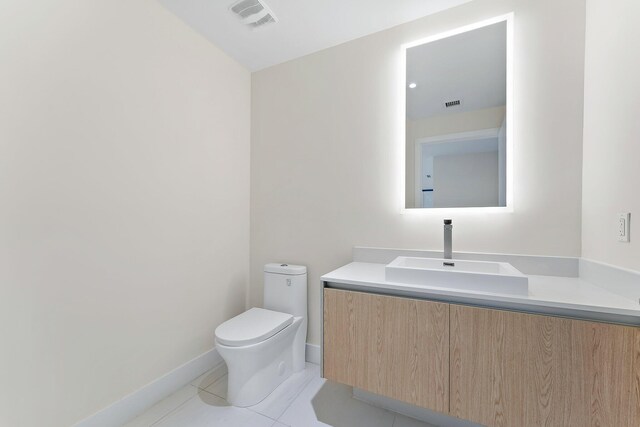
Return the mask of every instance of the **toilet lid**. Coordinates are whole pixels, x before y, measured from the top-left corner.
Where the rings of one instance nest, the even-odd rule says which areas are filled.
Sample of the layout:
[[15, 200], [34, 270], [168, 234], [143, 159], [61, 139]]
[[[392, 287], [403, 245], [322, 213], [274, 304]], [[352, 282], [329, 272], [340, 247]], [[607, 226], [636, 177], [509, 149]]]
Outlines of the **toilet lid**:
[[259, 308], [251, 308], [251, 309], [223, 323], [216, 328], [215, 333], [216, 338], [221, 344], [229, 346], [245, 346], [261, 342], [274, 335], [292, 323], [293, 315]]

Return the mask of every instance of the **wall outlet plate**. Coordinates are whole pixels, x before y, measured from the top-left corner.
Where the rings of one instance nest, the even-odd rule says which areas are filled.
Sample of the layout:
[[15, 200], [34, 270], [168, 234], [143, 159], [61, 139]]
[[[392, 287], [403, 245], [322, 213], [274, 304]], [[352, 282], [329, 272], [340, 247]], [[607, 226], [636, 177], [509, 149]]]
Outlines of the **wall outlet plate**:
[[617, 230], [618, 241], [623, 242], [630, 242], [630, 213], [619, 213], [618, 216], [618, 232]]

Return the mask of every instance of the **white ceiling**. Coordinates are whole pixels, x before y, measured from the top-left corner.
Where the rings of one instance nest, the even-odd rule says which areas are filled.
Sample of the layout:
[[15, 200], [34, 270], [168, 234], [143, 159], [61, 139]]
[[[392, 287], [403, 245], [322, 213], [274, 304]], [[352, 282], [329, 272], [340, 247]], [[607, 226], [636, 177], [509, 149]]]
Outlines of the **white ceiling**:
[[[506, 102], [506, 23], [502, 22], [461, 34], [411, 48], [407, 52], [407, 83], [414, 82], [418, 85], [413, 89], [407, 88], [407, 118], [416, 119], [493, 107], [504, 106]], [[444, 102], [461, 98], [462, 106], [445, 109]]]
[[444, 10], [471, 1], [467, 0], [264, 0], [277, 18], [279, 22], [254, 30], [247, 28], [228, 9], [236, 0], [158, 0], [168, 9], [250, 70], [255, 71], [299, 57]]

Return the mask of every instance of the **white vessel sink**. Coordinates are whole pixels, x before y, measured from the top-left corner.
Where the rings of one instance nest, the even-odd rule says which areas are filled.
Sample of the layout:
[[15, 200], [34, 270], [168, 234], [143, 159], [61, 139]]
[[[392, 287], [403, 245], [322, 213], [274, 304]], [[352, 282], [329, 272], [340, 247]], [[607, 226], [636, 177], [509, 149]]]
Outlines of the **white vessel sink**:
[[528, 295], [528, 278], [510, 264], [498, 262], [455, 260], [431, 258], [407, 257], [399, 256], [385, 267], [385, 281], [416, 285], [432, 286], [494, 293]]

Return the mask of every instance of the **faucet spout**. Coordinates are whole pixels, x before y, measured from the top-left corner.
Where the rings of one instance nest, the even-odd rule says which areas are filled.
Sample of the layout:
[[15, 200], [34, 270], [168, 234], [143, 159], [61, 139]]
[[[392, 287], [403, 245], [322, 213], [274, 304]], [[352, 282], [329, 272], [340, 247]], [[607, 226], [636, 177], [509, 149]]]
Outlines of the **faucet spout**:
[[451, 219], [445, 219], [444, 222], [444, 259], [452, 259], [452, 228], [453, 228]]

